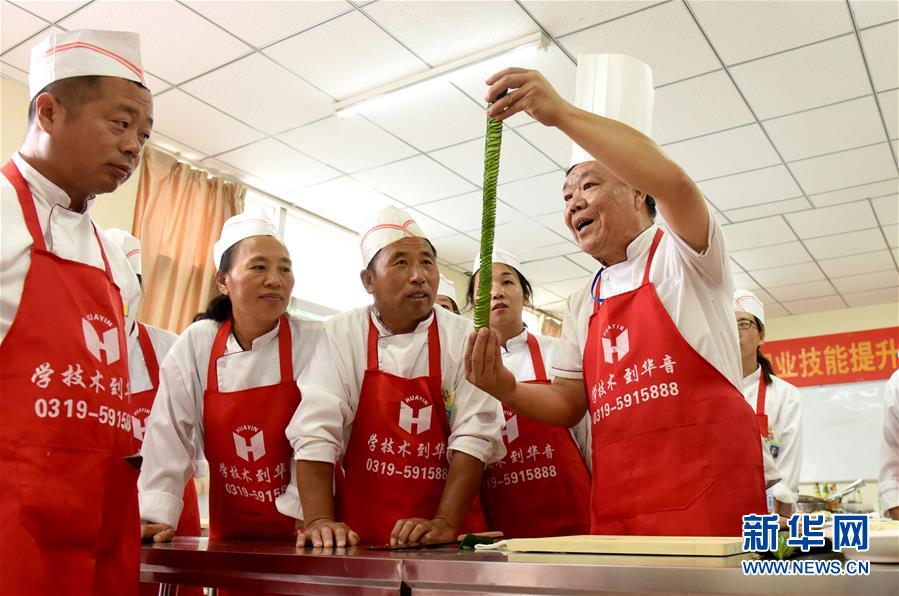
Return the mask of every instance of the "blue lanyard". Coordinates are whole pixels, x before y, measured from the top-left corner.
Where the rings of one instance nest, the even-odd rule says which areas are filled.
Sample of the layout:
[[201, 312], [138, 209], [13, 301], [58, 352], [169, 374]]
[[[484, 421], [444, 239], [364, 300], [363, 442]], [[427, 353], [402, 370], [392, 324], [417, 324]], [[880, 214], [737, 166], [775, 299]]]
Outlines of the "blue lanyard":
[[598, 282], [603, 271], [604, 271], [605, 267], [601, 267], [595, 275], [592, 282], [590, 289], [591, 298], [600, 305], [604, 302], [605, 299], [596, 297], [595, 293], [595, 289]]

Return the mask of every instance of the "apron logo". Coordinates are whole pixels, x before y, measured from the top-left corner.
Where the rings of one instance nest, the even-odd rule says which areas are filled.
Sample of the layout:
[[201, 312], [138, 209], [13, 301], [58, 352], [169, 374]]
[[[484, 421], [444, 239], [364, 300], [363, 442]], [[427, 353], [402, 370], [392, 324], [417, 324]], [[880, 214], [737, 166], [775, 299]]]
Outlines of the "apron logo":
[[[101, 352], [105, 354], [105, 363], [110, 365], [118, 361], [120, 357], [118, 337], [118, 329], [112, 325], [111, 321], [102, 315], [92, 314], [83, 317], [82, 322], [83, 335], [87, 349], [99, 362], [104, 363], [104, 359], [101, 355]], [[99, 321], [110, 327], [102, 335], [98, 334], [91, 321]]]
[[[612, 324], [604, 330], [601, 339], [603, 349], [604, 361], [609, 364], [613, 363], [615, 359], [614, 357], [617, 353], [619, 363], [629, 350], [629, 343], [628, 330], [622, 326], [617, 324]], [[612, 334], [613, 332], [617, 332], [613, 338]]]
[[[246, 425], [238, 428], [232, 433], [236, 452], [239, 457], [246, 461], [259, 461], [266, 454], [263, 431], [254, 426]], [[249, 443], [240, 433], [245, 431], [250, 431], [255, 433], [249, 437]], [[249, 458], [252, 453], [252, 460]]]
[[132, 428], [133, 436], [139, 441], [143, 441], [146, 428], [146, 421], [151, 410], [144, 408], [138, 408], [131, 417], [132, 421]]
[[507, 444], [510, 444], [516, 440], [519, 436], [519, 429], [517, 421], [517, 415], [513, 415], [507, 419], [506, 419], [504, 428], [503, 428], [502, 432]]
[[[430, 429], [431, 422], [432, 406], [420, 395], [407, 396], [400, 404], [399, 421], [400, 428], [410, 434], [422, 434]], [[422, 404], [427, 404], [420, 408], [416, 417], [410, 403], [417, 403]], [[413, 426], [417, 429], [413, 433]]]

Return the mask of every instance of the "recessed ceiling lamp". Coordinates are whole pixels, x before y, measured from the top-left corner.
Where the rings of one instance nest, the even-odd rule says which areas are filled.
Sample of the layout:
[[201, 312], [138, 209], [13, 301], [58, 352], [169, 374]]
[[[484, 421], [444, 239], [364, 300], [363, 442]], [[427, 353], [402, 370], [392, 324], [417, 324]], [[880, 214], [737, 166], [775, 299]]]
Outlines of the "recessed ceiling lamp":
[[401, 94], [420, 91], [433, 85], [445, 83], [452, 76], [490, 60], [501, 57], [506, 58], [548, 50], [548, 40], [541, 31], [527, 36], [446, 64], [420, 72], [335, 103], [335, 114], [342, 118], [350, 117], [369, 109]]

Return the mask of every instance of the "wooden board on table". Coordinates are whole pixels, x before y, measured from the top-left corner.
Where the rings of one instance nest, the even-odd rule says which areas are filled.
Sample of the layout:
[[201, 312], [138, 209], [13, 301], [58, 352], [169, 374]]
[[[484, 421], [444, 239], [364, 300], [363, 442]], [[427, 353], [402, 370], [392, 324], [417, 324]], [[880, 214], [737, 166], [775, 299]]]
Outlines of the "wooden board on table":
[[737, 537], [647, 536], [584, 535], [576, 536], [523, 539], [512, 539], [504, 541], [507, 552], [577, 553], [604, 554], [707, 556], [718, 557], [729, 556], [743, 552], [743, 540]]

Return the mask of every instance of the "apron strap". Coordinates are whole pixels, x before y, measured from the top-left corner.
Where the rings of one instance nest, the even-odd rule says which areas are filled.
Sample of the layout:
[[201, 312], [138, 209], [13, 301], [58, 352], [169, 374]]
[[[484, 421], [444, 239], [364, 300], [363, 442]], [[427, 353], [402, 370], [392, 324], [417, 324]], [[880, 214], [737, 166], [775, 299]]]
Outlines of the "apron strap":
[[642, 284], [645, 284], [649, 282], [650, 269], [658, 246], [664, 231], [660, 228], [658, 228], [653, 239], [645, 267], [643, 277]]
[[[756, 408], [756, 416], [759, 422], [760, 430], [764, 437], [768, 435], [766, 408], [766, 402], [767, 384], [764, 375], [764, 371], [760, 369], [760, 374], [757, 399]], [[762, 428], [763, 424], [766, 428]]]
[[39, 250], [46, 251], [46, 246], [43, 233], [40, 227], [34, 203], [33, 197], [26, 181], [17, 167], [11, 159], [2, 168], [2, 172], [15, 189], [19, 203], [22, 209], [25, 222], [30, 234], [32, 238], [34, 248]]
[[159, 366], [157, 357], [151, 341], [147, 327], [142, 323], [138, 322], [138, 341], [143, 355], [150, 380], [153, 388], [159, 389]]
[[[429, 355], [429, 365], [428, 376], [436, 379], [442, 383], [441, 352], [437, 321], [436, 311], [433, 316], [433, 320], [429, 327], [427, 343]], [[379, 332], [371, 318], [371, 314], [369, 314], [369, 324], [367, 346], [367, 370], [379, 370], [378, 349]]]
[[217, 360], [223, 355], [228, 336], [230, 335], [233, 325], [233, 320], [230, 318], [223, 322], [215, 337], [212, 347], [208, 366], [207, 381], [207, 391], [218, 392], [219, 388], [217, 373]]
[[293, 374], [292, 357], [292, 333], [289, 322], [286, 315], [282, 314], [279, 320], [279, 329], [278, 333], [281, 380], [282, 383], [287, 383], [295, 381]]
[[547, 381], [548, 379], [546, 375], [544, 364], [538, 341], [534, 335], [527, 333], [527, 340], [535, 376], [535, 381]]

